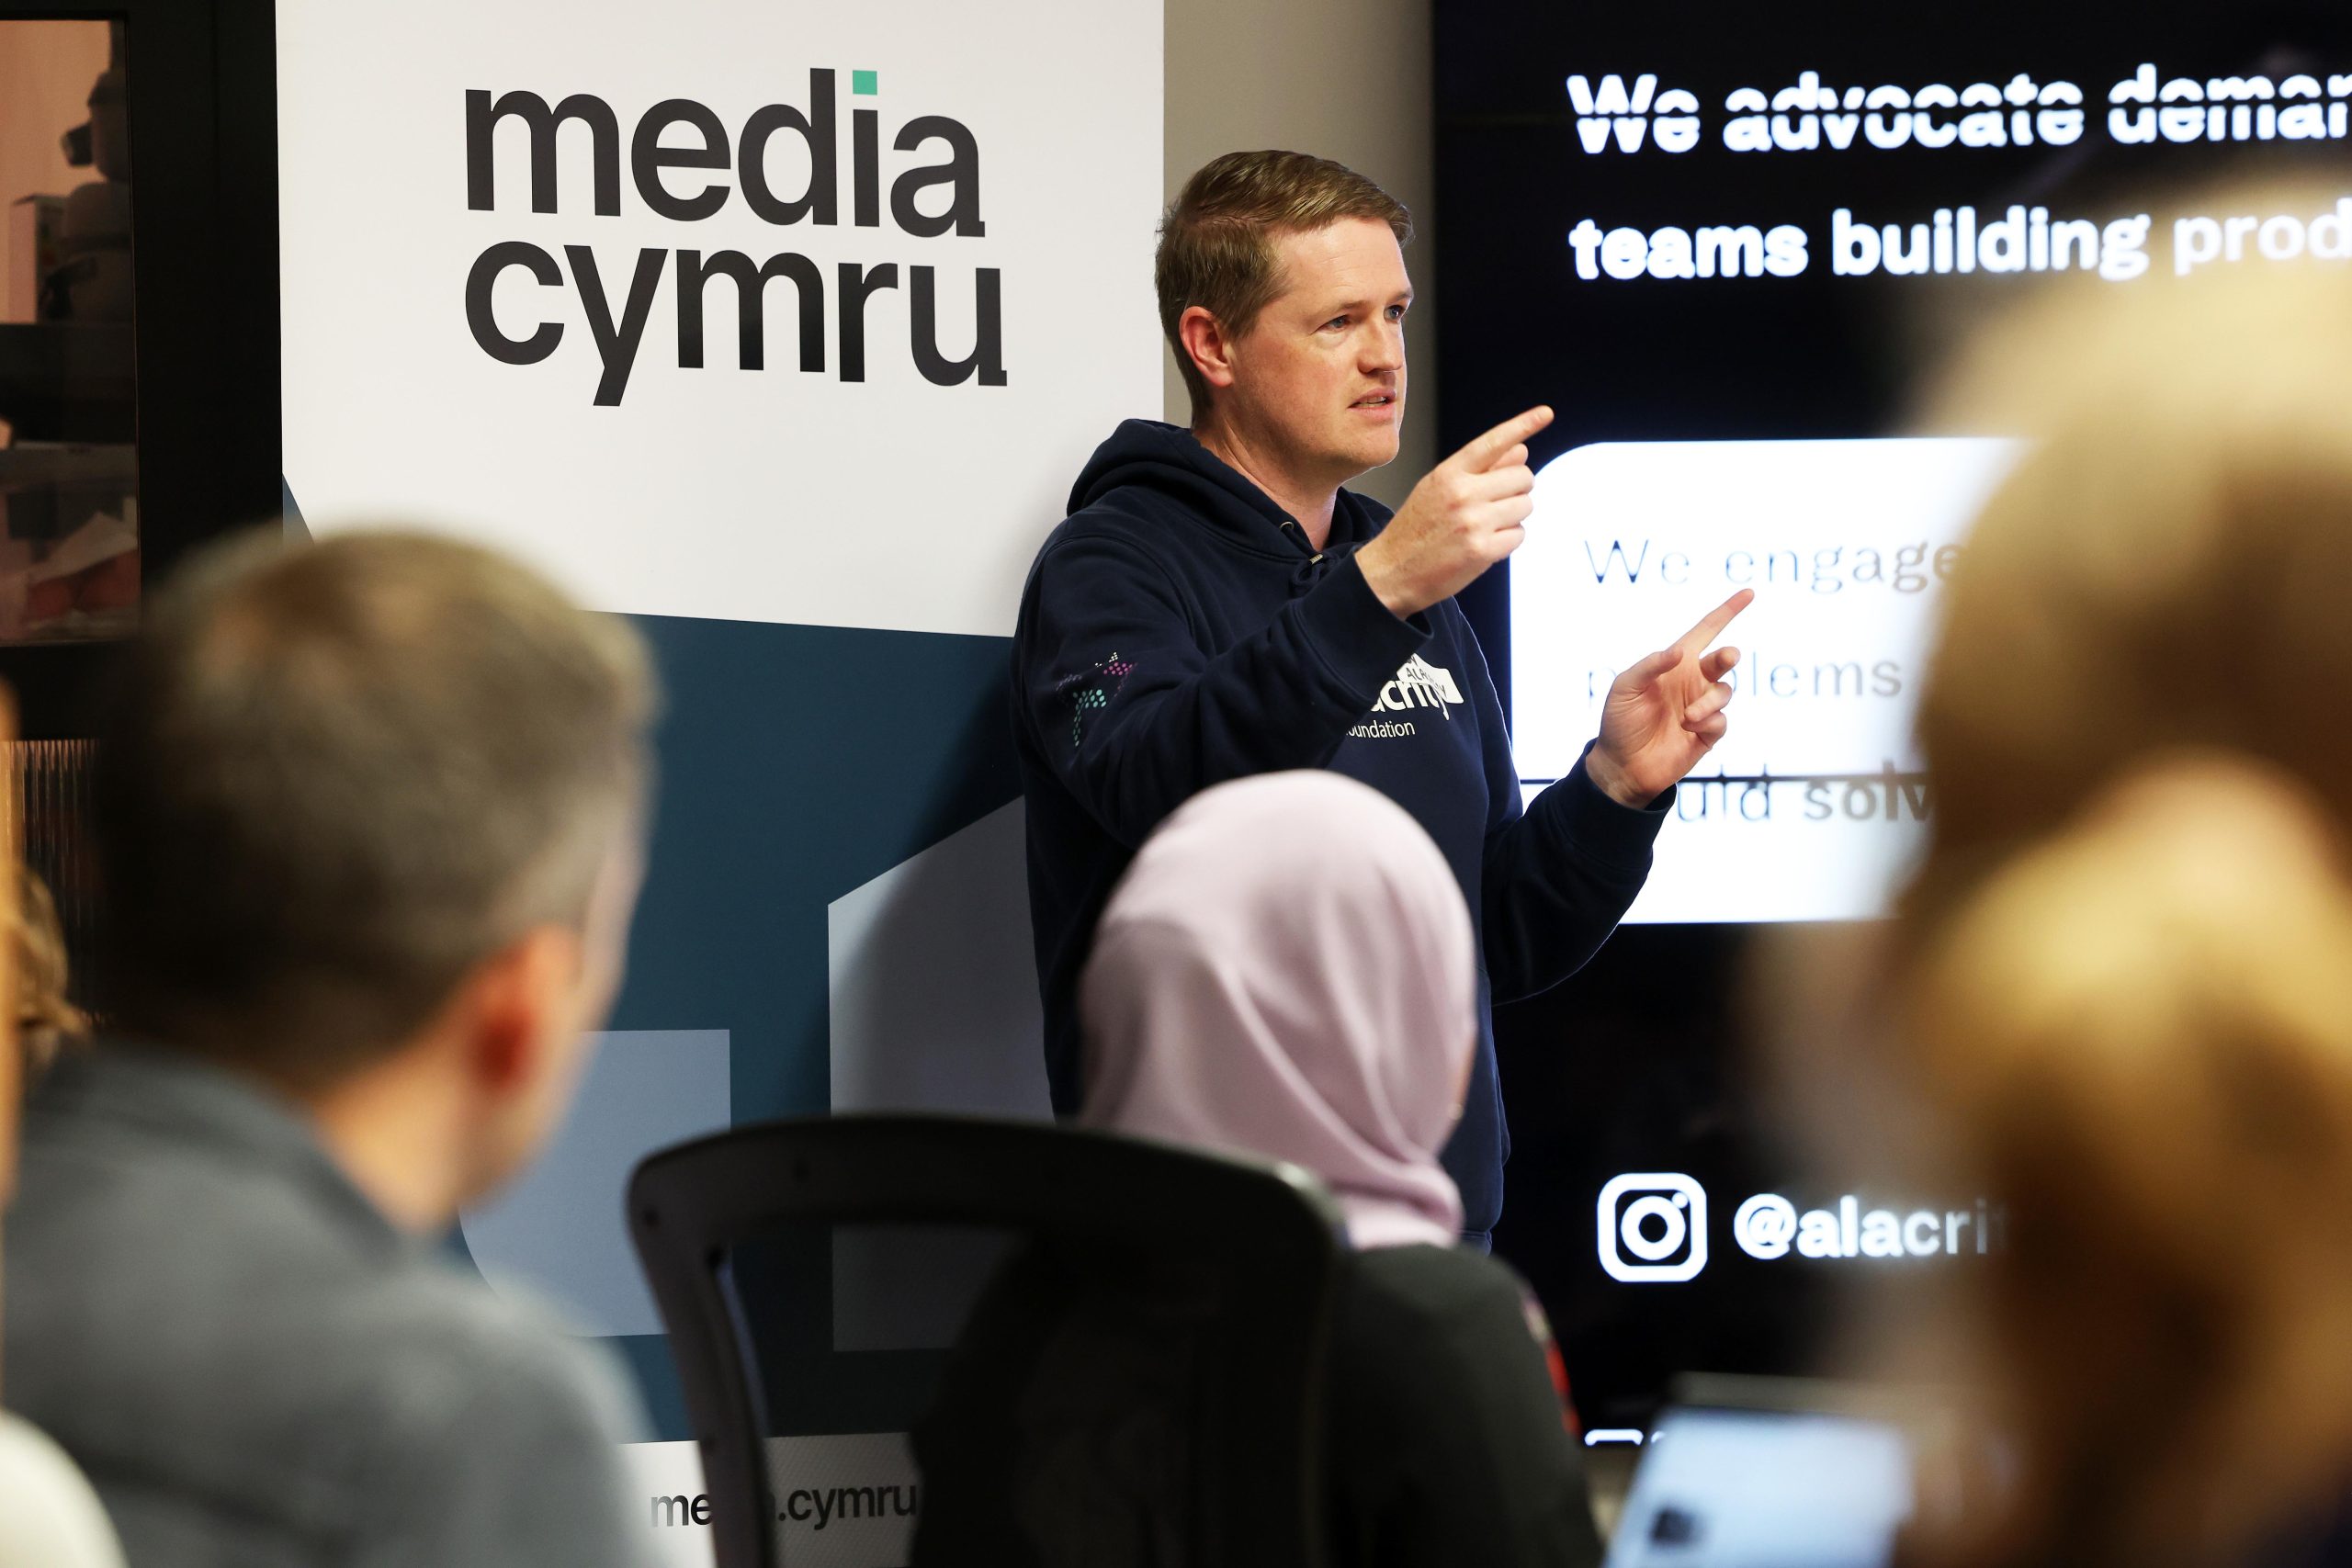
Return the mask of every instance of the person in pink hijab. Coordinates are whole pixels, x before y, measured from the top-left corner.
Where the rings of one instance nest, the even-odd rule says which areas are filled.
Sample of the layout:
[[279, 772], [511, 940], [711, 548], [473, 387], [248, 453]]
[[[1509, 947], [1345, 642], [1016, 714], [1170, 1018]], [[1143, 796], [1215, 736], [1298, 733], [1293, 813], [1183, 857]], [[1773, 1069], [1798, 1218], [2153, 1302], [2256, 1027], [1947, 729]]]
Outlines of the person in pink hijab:
[[1251, 777], [1204, 792], [1173, 815], [1139, 852], [1108, 904], [1080, 989], [1086, 1090], [1080, 1124], [1292, 1162], [1317, 1172], [1337, 1197], [1357, 1248], [1456, 1243], [1462, 1202], [1437, 1156], [1459, 1114], [1476, 1039], [1476, 941], [1463, 896], [1439, 849], [1406, 811], [1370, 787], [1325, 771], [1299, 771]]
[[[1087, 1091], [1079, 1120], [1083, 1126], [1295, 1164], [1321, 1177], [1343, 1210], [1352, 1248], [1336, 1296], [1326, 1378], [1324, 1465], [1331, 1562], [1340, 1568], [1451, 1564], [1506, 1568], [1591, 1568], [1602, 1555], [1540, 1313], [1510, 1270], [1461, 1242], [1462, 1202], [1438, 1156], [1459, 1114], [1476, 1042], [1476, 958], [1471, 922], [1458, 885], [1435, 844], [1406, 811], [1368, 786], [1327, 771], [1253, 775], [1196, 795], [1148, 840], [1110, 900], [1079, 989]], [[950, 1409], [916, 1434], [925, 1466], [985, 1444], [996, 1415]], [[944, 1509], [918, 1534], [916, 1562], [981, 1562], [948, 1543]], [[1017, 1530], [988, 1538], [990, 1562], [1058, 1560], [1029, 1550]], [[1041, 1299], [1023, 1308], [1040, 1336], [1056, 1307]]]

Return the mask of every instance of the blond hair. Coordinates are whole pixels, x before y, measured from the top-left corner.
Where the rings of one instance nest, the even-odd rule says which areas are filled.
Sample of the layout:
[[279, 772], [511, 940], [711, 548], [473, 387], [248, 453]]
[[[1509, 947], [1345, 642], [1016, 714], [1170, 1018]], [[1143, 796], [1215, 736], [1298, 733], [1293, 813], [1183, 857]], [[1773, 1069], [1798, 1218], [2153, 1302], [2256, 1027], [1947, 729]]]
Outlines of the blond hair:
[[[1967, 1179], [2008, 1203], [2010, 1247], [1971, 1277], [1981, 1378], [2018, 1439], [2015, 1492], [1946, 1545], [1952, 1562], [2078, 1568], [2227, 1562], [2335, 1495], [2352, 1451], [2352, 902], [2335, 858], [2335, 838], [2352, 823], [2352, 736], [2334, 713], [2352, 669], [2352, 280], [2341, 267], [2248, 262], [2198, 277], [2058, 288], [2029, 303], [1973, 345], [1938, 400], [1942, 427], [2026, 437], [2022, 458], [1984, 511], [1948, 596], [1918, 722], [1938, 807], [1889, 965], [1895, 1076]], [[2199, 210], [2328, 211], [2336, 190], [2277, 185], [2201, 196]]]
[[70, 1000], [67, 946], [54, 900], [47, 886], [29, 869], [18, 866], [17, 897], [10, 920], [18, 1040], [33, 1070], [45, 1068], [63, 1048], [85, 1041], [89, 1032], [89, 1019]]
[[1187, 309], [1204, 308], [1228, 334], [1243, 335], [1283, 288], [1273, 240], [1282, 234], [1315, 231], [1352, 218], [1385, 222], [1402, 245], [1414, 232], [1408, 209], [1372, 180], [1332, 161], [1291, 151], [1227, 152], [1192, 175], [1163, 217], [1155, 262], [1155, 282], [1162, 326], [1189, 391], [1195, 423], [1207, 414], [1211, 392], [1181, 340], [1181, 321]]
[[1951, 908], [1912, 971], [1899, 1023], [1915, 1090], [1947, 1138], [1960, 1178], [1981, 1182], [2007, 1204], [2007, 1247], [1960, 1276], [1975, 1326], [1975, 1377], [2017, 1450], [2017, 1473], [2005, 1501], [1974, 1519], [1949, 1554], [1959, 1562], [2094, 1568], [2230, 1562], [2282, 1524], [2326, 1507], [2352, 1458], [2352, 889], [2342, 877], [2334, 823], [2302, 790], [2235, 763], [2194, 759], [2125, 778], [2064, 832], [2015, 857]]
[[[2352, 278], [2342, 266], [2253, 263], [2206, 277], [2053, 291], [1984, 338], [1946, 388], [1939, 423], [2028, 437], [2031, 446], [1984, 510], [1944, 603], [1944, 626], [1922, 699], [1918, 733], [1939, 795], [1929, 860], [1916, 897], [1921, 908], [1957, 891], [1973, 872], [2054, 827], [2082, 797], [2155, 747], [2221, 746], [2275, 761], [2352, 822], [2352, 731], [2331, 712], [2352, 675]], [[2246, 191], [2199, 205], [2236, 211], [2324, 210], [2335, 195], [2288, 186]]]

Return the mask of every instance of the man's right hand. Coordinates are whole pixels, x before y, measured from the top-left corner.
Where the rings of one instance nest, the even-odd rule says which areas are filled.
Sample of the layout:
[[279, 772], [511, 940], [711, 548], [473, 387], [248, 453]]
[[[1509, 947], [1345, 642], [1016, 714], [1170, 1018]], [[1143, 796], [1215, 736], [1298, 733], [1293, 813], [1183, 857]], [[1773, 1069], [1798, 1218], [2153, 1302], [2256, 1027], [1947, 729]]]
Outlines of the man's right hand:
[[1389, 610], [1403, 619], [1457, 593], [1522, 542], [1533, 480], [1525, 440], [1552, 423], [1552, 410], [1539, 405], [1479, 435], [1425, 476], [1381, 534], [1361, 548], [1356, 558], [1368, 585]]

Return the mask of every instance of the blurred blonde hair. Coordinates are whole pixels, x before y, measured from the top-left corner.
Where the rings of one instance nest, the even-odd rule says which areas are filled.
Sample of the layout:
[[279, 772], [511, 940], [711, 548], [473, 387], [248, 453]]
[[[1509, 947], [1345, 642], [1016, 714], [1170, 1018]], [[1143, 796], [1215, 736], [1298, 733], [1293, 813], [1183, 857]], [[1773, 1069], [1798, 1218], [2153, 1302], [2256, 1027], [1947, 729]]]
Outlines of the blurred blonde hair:
[[67, 949], [54, 900], [44, 882], [28, 869], [19, 867], [17, 896], [10, 920], [20, 1044], [34, 1072], [45, 1068], [63, 1047], [84, 1042], [89, 1032], [89, 1019], [69, 1000]]
[[[1938, 794], [1931, 850], [1911, 906], [1922, 913], [2060, 822], [2076, 803], [2153, 749], [2186, 744], [2225, 747], [2276, 762], [2352, 822], [2352, 732], [2339, 714], [2352, 683], [2352, 268], [2250, 261], [2181, 281], [2158, 273], [2127, 287], [2095, 283], [2052, 290], [1983, 337], [1944, 387], [1937, 425], [2028, 437], [2032, 445], [1978, 520], [1967, 557], [1946, 593], [1942, 636], [1922, 698], [1919, 738]], [[2284, 185], [2214, 193], [2188, 205], [2205, 211], [2313, 213], [2332, 208], [2340, 189]]]
[[2008, 1203], [2007, 1246], [1962, 1277], [1974, 1325], [1973, 1371], [2018, 1452], [2012, 1495], [1949, 1550], [1957, 1561], [2088, 1567], [2230, 1562], [2279, 1525], [2326, 1506], [2352, 1471], [2352, 897], [2338, 863], [2335, 825], [2305, 792], [2235, 763], [2190, 760], [2125, 778], [2070, 828], [1988, 876], [1956, 907], [1912, 969], [1899, 1021], [1916, 1089], [1959, 1168]]
[[[2016, 1494], [1944, 1544], [1952, 1562], [2091, 1568], [2222, 1562], [2332, 1497], [2352, 1473], [2352, 916], [2333, 841], [2352, 821], [2352, 734], [2340, 713], [2352, 684], [2352, 269], [2248, 261], [2202, 276], [2053, 289], [1981, 338], [1943, 388], [1939, 426], [2027, 437], [2025, 455], [1984, 511], [1948, 596], [1918, 723], [1937, 795], [1928, 847], [1884, 967], [1895, 1079], [1963, 1179], [2008, 1204], [2011, 1247], [1967, 1280], [1979, 1381], [2018, 1438]], [[2193, 197], [2194, 211], [2312, 214], [2333, 208], [2339, 189], [2272, 185]]]

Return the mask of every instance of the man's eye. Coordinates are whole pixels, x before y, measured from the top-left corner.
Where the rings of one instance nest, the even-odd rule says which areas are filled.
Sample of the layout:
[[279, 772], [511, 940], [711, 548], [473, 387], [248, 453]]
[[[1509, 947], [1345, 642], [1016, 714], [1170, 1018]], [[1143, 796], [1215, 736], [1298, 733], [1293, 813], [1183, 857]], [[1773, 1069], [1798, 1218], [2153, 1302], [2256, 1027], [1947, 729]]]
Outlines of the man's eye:
[[1391, 321], [1401, 321], [1406, 314], [1406, 307], [1399, 305], [1393, 305], [1387, 309], [1387, 319]]
[[1339, 328], [1343, 328], [1348, 325], [1348, 318], [1343, 315], [1332, 319], [1324, 323], [1325, 329]]

